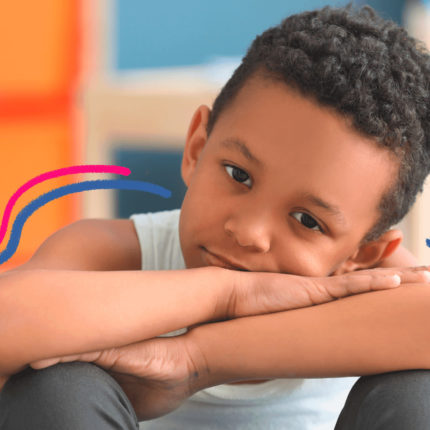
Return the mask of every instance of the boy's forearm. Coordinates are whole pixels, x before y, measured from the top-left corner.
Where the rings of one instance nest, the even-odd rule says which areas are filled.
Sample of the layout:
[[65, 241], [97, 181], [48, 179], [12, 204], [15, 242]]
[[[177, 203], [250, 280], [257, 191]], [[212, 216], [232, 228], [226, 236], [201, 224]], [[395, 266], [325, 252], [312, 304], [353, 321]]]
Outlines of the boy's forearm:
[[216, 267], [192, 270], [151, 272], [147, 271], [93, 272], [40, 270], [5, 273], [0, 278], [0, 374], [10, 374], [20, 370], [22, 366], [39, 359], [120, 346], [166, 333], [173, 330], [216, 318], [221, 297], [226, 296], [228, 278], [225, 270], [221, 275]]
[[242, 379], [316, 377], [331, 377], [372, 374], [412, 368], [430, 368], [430, 337], [428, 330], [430, 319], [430, 290], [428, 285], [410, 285], [391, 290], [374, 292], [350, 297], [326, 304], [274, 314], [250, 317], [201, 326], [192, 331], [189, 335], [203, 353], [209, 370], [210, 386]]

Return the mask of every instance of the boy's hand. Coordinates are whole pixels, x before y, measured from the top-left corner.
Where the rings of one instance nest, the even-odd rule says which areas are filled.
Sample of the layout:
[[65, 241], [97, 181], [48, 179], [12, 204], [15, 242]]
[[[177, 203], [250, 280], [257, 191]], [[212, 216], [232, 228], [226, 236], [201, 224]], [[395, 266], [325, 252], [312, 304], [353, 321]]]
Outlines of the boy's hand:
[[100, 351], [73, 355], [39, 361], [31, 364], [33, 368], [38, 369], [50, 366], [60, 362], [79, 361], [92, 362], [105, 369], [120, 385], [132, 404], [139, 421], [152, 419], [165, 414], [175, 409], [190, 396], [200, 389], [205, 388], [205, 372], [207, 372], [205, 361], [200, 351], [187, 335], [177, 337], [152, 339], [121, 347]]
[[352, 295], [397, 287], [403, 283], [430, 283], [430, 273], [427, 266], [409, 268], [381, 268], [357, 271], [342, 275], [326, 277], [310, 277], [260, 272], [256, 273], [244, 272], [237, 272], [236, 283], [232, 288], [227, 309], [226, 319], [288, 310], [316, 305]]

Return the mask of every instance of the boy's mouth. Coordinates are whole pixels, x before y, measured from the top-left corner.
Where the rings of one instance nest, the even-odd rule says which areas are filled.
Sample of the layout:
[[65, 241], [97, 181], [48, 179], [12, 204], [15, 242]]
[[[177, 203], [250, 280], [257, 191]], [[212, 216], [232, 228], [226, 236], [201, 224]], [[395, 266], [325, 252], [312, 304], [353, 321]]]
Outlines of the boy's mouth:
[[204, 252], [204, 258], [207, 263], [211, 266], [215, 266], [232, 270], [243, 271], [250, 271], [250, 270], [241, 265], [231, 261], [214, 253], [209, 251], [205, 247], [201, 247]]

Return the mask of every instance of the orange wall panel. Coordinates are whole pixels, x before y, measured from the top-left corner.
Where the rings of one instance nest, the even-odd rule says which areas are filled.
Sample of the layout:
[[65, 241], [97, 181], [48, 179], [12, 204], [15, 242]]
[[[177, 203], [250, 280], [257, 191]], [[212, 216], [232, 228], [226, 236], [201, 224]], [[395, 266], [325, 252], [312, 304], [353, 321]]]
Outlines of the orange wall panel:
[[[0, 218], [3, 214], [7, 201], [19, 187], [32, 178], [48, 171], [79, 164], [77, 158], [81, 150], [76, 137], [75, 121], [78, 110], [75, 104], [79, 74], [80, 37], [81, 33], [80, 0], [0, 0], [0, 150]], [[80, 214], [80, 195], [69, 195], [48, 203], [38, 210], [27, 220], [22, 231], [18, 250], [10, 260], [0, 266], [0, 272], [22, 263], [28, 259], [49, 235], [78, 218]], [[48, 181], [37, 185], [22, 196], [13, 210], [7, 233], [0, 246], [0, 250], [4, 249], [9, 238], [12, 223], [21, 209], [32, 200], [44, 193], [60, 186], [79, 181], [78, 177], [74, 175]]]
[[[58, 117], [34, 120], [16, 121], [0, 124], [0, 142], [2, 150], [1, 156], [2, 160], [0, 172], [0, 213], [2, 217], [8, 200], [19, 187], [32, 178], [48, 171], [75, 164], [71, 152], [70, 131], [70, 123], [66, 115], [62, 119]], [[0, 267], [0, 272], [6, 269], [11, 265], [16, 265], [29, 258], [46, 238], [60, 228], [78, 219], [79, 215], [79, 195], [70, 195], [52, 201], [39, 209], [25, 223], [22, 233], [18, 250], [12, 259]], [[69, 175], [62, 178], [53, 179], [37, 185], [22, 195], [18, 201], [12, 213], [7, 235], [0, 246], [1, 251], [5, 248], [11, 228], [11, 223], [22, 208], [32, 200], [42, 194], [60, 186], [79, 181], [78, 175]]]
[[39, 0], [35, 1], [21, 0], [0, 0], [0, 93], [3, 97], [14, 96], [23, 94], [36, 96], [67, 91], [76, 73], [76, 55], [77, 33], [76, 29], [77, 7], [77, 1], [53, 0]]

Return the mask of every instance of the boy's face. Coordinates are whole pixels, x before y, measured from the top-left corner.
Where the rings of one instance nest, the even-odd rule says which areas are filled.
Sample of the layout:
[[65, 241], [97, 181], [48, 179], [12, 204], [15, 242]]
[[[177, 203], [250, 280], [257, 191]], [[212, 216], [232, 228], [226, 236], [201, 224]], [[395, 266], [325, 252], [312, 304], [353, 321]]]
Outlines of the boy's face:
[[184, 155], [182, 174], [188, 188], [182, 208], [180, 222], [180, 238], [186, 266], [190, 268], [213, 265], [257, 271], [279, 272], [310, 276], [326, 276], [337, 270], [347, 261], [356, 256], [362, 239], [378, 218], [378, 205], [397, 170], [397, 163], [386, 150], [354, 131], [342, 117], [302, 96], [282, 83], [254, 78], [248, 81], [233, 101], [221, 114], [208, 139], [205, 130], [210, 110], [203, 106], [199, 108], [191, 123]]

